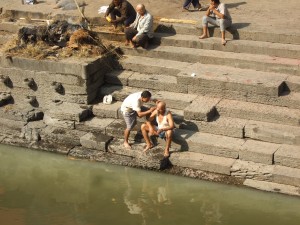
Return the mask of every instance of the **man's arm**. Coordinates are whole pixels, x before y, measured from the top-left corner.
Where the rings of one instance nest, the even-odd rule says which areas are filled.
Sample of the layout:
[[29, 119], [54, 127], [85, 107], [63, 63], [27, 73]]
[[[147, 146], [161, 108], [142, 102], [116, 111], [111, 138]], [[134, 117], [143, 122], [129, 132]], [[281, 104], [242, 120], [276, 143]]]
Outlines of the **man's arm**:
[[151, 113], [156, 109], [156, 107], [152, 107], [148, 110], [143, 112], [141, 111], [136, 111], [138, 116], [139, 118], [140, 116], [140, 118], [150, 114]]
[[104, 17], [107, 17], [110, 13], [110, 11], [111, 13], [114, 8], [116, 6], [112, 3], [114, 2], [112, 2], [107, 9]]
[[219, 8], [220, 12], [215, 8], [213, 8], [213, 12], [218, 18], [225, 19], [225, 14], [224, 16], [225, 12], [225, 5], [223, 4], [224, 5], [219, 5]]
[[149, 130], [149, 134], [151, 135], [155, 134], [153, 125], [152, 123], [155, 118], [157, 114], [157, 110], [154, 110], [151, 114], [147, 121], [146, 122], [147, 126], [148, 124]]
[[122, 22], [126, 20], [126, 17], [128, 9], [128, 4], [126, 0], [124, 3], [123, 1], [120, 9], [120, 11], [121, 17], [118, 18], [114, 21], [118, 23], [121, 22]]

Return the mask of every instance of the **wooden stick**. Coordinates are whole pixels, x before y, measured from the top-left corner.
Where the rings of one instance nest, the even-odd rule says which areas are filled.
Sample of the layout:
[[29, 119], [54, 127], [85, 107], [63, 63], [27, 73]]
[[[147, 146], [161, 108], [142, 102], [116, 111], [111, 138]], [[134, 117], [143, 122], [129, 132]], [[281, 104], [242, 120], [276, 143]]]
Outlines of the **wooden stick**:
[[[81, 16], [88, 24], [89, 22], [82, 12], [81, 11], [79, 6], [77, 0], [74, 0], [75, 3], [79, 12], [80, 12]], [[88, 29], [91, 30], [90, 25], [89, 27], [89, 23], [88, 25]]]

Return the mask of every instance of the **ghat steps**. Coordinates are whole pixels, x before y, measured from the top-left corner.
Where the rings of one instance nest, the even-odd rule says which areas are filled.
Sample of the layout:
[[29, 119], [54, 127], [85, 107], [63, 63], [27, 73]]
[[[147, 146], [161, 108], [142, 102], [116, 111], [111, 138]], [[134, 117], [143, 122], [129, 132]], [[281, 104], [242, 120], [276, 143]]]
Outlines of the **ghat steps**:
[[[108, 106], [101, 103], [93, 107], [93, 112], [97, 118], [112, 117], [116, 119], [113, 126], [117, 127], [124, 126], [119, 110], [122, 101], [128, 94], [139, 90], [150, 89], [155, 97], [161, 97], [174, 112], [177, 126], [174, 136], [173, 147], [176, 151], [170, 156], [171, 163], [185, 167], [200, 168], [201, 170], [252, 178], [251, 171], [252, 166], [263, 168], [260, 172], [255, 172], [256, 179], [274, 183], [299, 186], [300, 167], [294, 165], [299, 163], [300, 155], [300, 137], [299, 46], [299, 42], [295, 41], [288, 44], [278, 37], [273, 38], [279, 43], [266, 42], [267, 34], [253, 41], [251, 36], [246, 35], [244, 40], [230, 40], [225, 47], [220, 44], [220, 39], [214, 38], [203, 40], [198, 40], [196, 34], [200, 33], [189, 26], [179, 25], [162, 25], [157, 29], [152, 46], [146, 50], [140, 48], [132, 49], [118, 43], [125, 56], [120, 62], [120, 66], [125, 69], [106, 74], [105, 78], [106, 84], [100, 89], [100, 96], [112, 94], [117, 102]], [[104, 27], [98, 34], [111, 40], [120, 41], [124, 38], [122, 34], [107, 32]], [[137, 129], [132, 136], [135, 140], [141, 137]], [[123, 133], [119, 131], [113, 134], [122, 138]], [[247, 167], [242, 169], [241, 164]]]
[[[122, 69], [105, 73], [104, 80], [86, 76], [83, 71], [94, 71], [98, 63], [85, 66], [71, 64], [64, 69], [65, 62], [60, 65], [56, 62], [30, 62], [16, 59], [14, 66], [20, 67], [17, 72], [25, 71], [30, 68], [42, 72], [50, 68], [57, 74], [73, 73], [85, 81], [87, 86], [96, 80], [100, 86], [97, 102], [101, 102], [103, 95], [112, 94], [116, 101], [111, 105], [96, 103], [87, 107], [79, 107], [75, 104], [89, 104], [96, 95], [91, 97], [91, 93], [82, 100], [74, 99], [74, 101], [48, 107], [43, 120], [46, 125], [67, 129], [74, 129], [68, 136], [70, 143], [75, 137], [77, 145], [85, 132], [96, 131], [122, 139], [124, 123], [119, 111], [121, 102], [128, 94], [145, 89], [151, 90], [154, 96], [165, 100], [174, 114], [176, 127], [170, 160], [174, 165], [227, 175], [245, 179], [245, 185], [260, 186], [262, 181], [277, 186], [282, 185], [300, 187], [300, 106], [299, 37], [290, 35], [280, 35], [245, 31], [236, 29], [227, 32], [227, 37], [232, 38], [225, 47], [220, 44], [218, 29], [210, 28], [211, 38], [199, 41], [196, 36], [201, 32], [193, 26], [180, 24], [157, 24], [157, 32], [149, 50], [127, 48], [121, 43], [116, 43], [125, 54], [119, 62]], [[0, 27], [5, 33], [1, 36], [0, 43], [8, 41], [20, 25], [5, 21]], [[95, 29], [101, 37], [116, 41], [124, 40], [123, 34], [114, 33], [105, 27], [100, 26]], [[86, 93], [87, 89], [72, 89], [74, 76], [64, 84], [69, 95]], [[112, 143], [109, 148], [110, 152], [132, 157], [133, 153], [120, 150], [119, 143]], [[138, 125], [131, 135], [131, 139], [142, 141]], [[2, 123], [13, 118], [1, 109]], [[15, 88], [15, 95], [21, 96], [23, 88], [21, 84], [19, 93]], [[93, 86], [89, 86], [91, 92], [95, 93]], [[22, 124], [10, 125], [19, 128]], [[164, 146], [163, 141], [157, 146]], [[50, 89], [44, 92], [49, 95]], [[90, 117], [92, 110], [94, 117]], [[24, 119], [20, 117], [20, 123]], [[63, 102], [64, 97], [60, 96]]]

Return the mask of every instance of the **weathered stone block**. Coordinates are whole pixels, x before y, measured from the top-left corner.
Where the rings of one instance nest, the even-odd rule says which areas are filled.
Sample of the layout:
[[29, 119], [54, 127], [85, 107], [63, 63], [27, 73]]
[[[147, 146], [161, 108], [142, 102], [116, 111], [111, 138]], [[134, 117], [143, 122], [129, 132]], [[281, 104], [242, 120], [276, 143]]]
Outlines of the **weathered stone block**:
[[296, 168], [300, 169], [300, 146], [287, 145], [283, 145], [275, 152], [274, 157], [274, 163], [278, 165], [282, 165], [283, 166]]
[[51, 126], [55, 127], [59, 127], [67, 129], [75, 129], [75, 121], [66, 120], [62, 120], [54, 118], [51, 118], [49, 115], [45, 114], [43, 120], [45, 124]]
[[105, 133], [106, 126], [107, 127], [116, 119], [104, 118], [100, 118], [94, 117], [92, 118], [87, 120], [79, 123], [75, 123], [75, 127], [77, 130], [81, 130], [89, 132], [98, 132]]
[[108, 84], [120, 85], [127, 86], [128, 84], [128, 78], [134, 73], [131, 71], [121, 70], [118, 70], [111, 72], [105, 75], [105, 82]]
[[300, 128], [295, 126], [282, 125], [282, 124], [269, 123], [257, 121], [250, 120], [246, 125], [245, 128], [245, 137], [246, 137], [267, 142], [277, 143], [281, 143], [293, 145], [300, 145]]
[[199, 96], [195, 99], [194, 99], [192, 103], [184, 109], [184, 115], [185, 119], [191, 120], [208, 121], [212, 120], [216, 115], [216, 106], [220, 100], [219, 98], [213, 98], [201, 96]]
[[182, 148], [187, 147], [181, 150], [187, 150], [192, 152], [196, 152], [204, 154], [213, 155], [232, 158], [238, 158], [239, 152], [240, 147], [244, 144], [245, 140], [223, 136], [205, 133], [199, 132], [194, 132], [181, 129], [176, 129], [174, 133], [173, 142], [178, 143], [176, 144], [181, 144]]
[[198, 169], [215, 173], [230, 175], [230, 169], [233, 164], [234, 164], [235, 160], [235, 159], [221, 157], [209, 155], [205, 155], [200, 153], [190, 152], [184, 152], [176, 153], [176, 152], [171, 154], [170, 160], [173, 165], [174, 165], [196, 169]]
[[98, 150], [105, 151], [107, 150], [107, 146], [112, 137], [106, 135], [101, 133], [87, 133], [87, 134], [81, 137], [80, 138], [80, 142], [82, 146], [87, 148], [92, 149]]
[[94, 105], [92, 110], [94, 115], [101, 118], [114, 118], [119, 119], [117, 118], [122, 118], [122, 116], [120, 110], [120, 109], [122, 102], [113, 102], [112, 104], [108, 104], [100, 103], [96, 105]]
[[190, 130], [208, 133], [227, 136], [232, 137], [240, 138], [244, 138], [244, 128], [247, 121], [242, 119], [226, 117], [220, 117], [215, 120], [209, 121], [211, 122], [202, 121], [190, 120], [184, 121], [180, 124], [179, 128], [182, 129]]
[[46, 113], [46, 114], [53, 118], [61, 120], [66, 120], [75, 121], [79, 122], [84, 120], [91, 116], [91, 110], [85, 106], [82, 106], [78, 104], [63, 102], [63, 103], [55, 105], [55, 103]]
[[152, 74], [133, 73], [128, 79], [128, 86], [141, 88], [146, 89], [153, 89], [162, 91], [166, 91], [180, 93], [187, 93], [187, 85], [177, 82], [177, 78], [176, 76], [172, 76], [159, 74], [160, 75]]
[[273, 176], [273, 180], [274, 182], [283, 184], [292, 185], [298, 187], [300, 187], [300, 169], [296, 168], [292, 168], [283, 166], [276, 165], [274, 168]]
[[239, 157], [241, 160], [250, 161], [266, 164], [273, 164], [274, 154], [279, 148], [280, 146], [281, 145], [269, 143], [256, 141], [251, 140], [247, 140], [240, 150]]

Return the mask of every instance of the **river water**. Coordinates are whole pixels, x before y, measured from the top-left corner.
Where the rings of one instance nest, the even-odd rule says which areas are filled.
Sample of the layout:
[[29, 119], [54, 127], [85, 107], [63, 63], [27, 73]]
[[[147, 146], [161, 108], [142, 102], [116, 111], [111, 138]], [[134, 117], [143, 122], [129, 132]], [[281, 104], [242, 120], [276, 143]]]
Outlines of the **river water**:
[[65, 156], [3, 145], [0, 145], [0, 225], [147, 225], [210, 225], [214, 224], [223, 225], [300, 225], [300, 198], [271, 193], [267, 193], [250, 189], [202, 181], [154, 172], [81, 160], [70, 159]]

